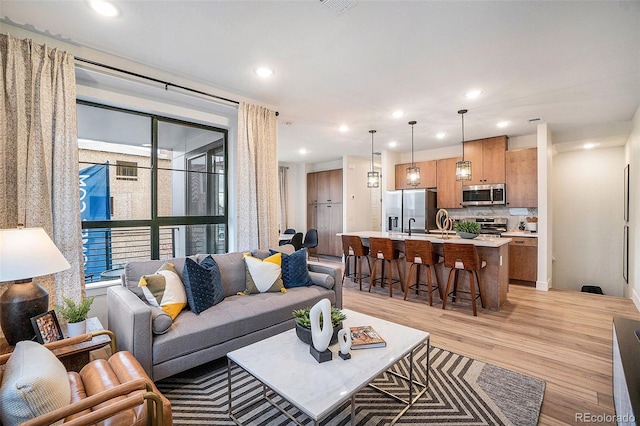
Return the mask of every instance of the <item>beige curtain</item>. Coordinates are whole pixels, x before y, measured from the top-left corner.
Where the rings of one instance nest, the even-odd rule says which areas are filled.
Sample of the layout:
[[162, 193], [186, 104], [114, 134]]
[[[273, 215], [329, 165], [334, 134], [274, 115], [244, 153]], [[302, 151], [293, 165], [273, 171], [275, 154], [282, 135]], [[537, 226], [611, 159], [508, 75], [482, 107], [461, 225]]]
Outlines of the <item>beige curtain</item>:
[[278, 242], [278, 183], [276, 119], [275, 112], [262, 107], [242, 102], [239, 107], [238, 118], [238, 149], [237, 168], [238, 172], [237, 211], [237, 249], [242, 251], [277, 246]]
[[279, 222], [280, 232], [284, 232], [288, 227], [289, 229], [288, 222], [288, 167], [279, 167]]
[[[27, 227], [43, 227], [71, 265], [70, 269], [52, 276], [33, 279], [49, 291], [50, 304], [60, 303], [63, 296], [78, 299], [84, 292], [79, 204], [77, 133], [76, 116], [76, 92], [73, 56], [65, 52], [36, 44], [31, 40], [21, 40], [0, 33], [0, 115], [0, 228], [15, 228], [20, 222]], [[6, 286], [2, 285], [0, 291], [4, 291]]]

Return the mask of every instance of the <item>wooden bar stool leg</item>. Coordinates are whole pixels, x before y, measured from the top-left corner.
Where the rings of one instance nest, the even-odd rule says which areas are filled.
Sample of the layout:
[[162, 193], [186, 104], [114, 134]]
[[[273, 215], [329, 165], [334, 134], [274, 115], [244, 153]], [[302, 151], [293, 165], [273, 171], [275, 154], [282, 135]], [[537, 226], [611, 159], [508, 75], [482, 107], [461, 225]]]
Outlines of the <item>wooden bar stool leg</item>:
[[[394, 263], [395, 263], [399, 278], [399, 282], [400, 290], [404, 292], [404, 283], [402, 275], [399, 264], [400, 260], [398, 259], [390, 261]], [[392, 277], [392, 272], [391, 274], [391, 279]]]
[[374, 259], [373, 263], [373, 267], [372, 272], [370, 278], [370, 283], [369, 290], [367, 291], [371, 292], [371, 290], [374, 285], [375, 275], [377, 264], [377, 259]]
[[481, 288], [482, 286], [480, 279], [480, 274], [477, 272], [479, 271], [474, 271], [476, 275], [476, 277], [478, 284], [478, 294], [479, 292], [482, 308], [485, 308], [484, 295], [484, 294]]
[[430, 271], [432, 267], [433, 268], [433, 272], [435, 276], [439, 294], [441, 300], [444, 300], [443, 291], [443, 290], [442, 286], [438, 277], [438, 274], [434, 265], [430, 265], [429, 267]]
[[447, 284], [445, 292], [445, 296], [443, 300], [443, 304], [442, 308], [445, 309], [446, 307], [449, 291], [450, 293], [452, 282], [452, 274], [454, 274], [455, 270], [451, 269], [449, 273]]
[[428, 294], [429, 305], [432, 306], [433, 300], [432, 292], [433, 290], [432, 285], [431, 270], [430, 266], [427, 265], [426, 276], [427, 276]]
[[358, 257], [356, 257], [355, 260], [358, 272], [357, 279], [357, 281], [359, 282], [359, 286], [360, 292], [362, 289], [362, 271], [361, 273], [362, 260]]
[[344, 282], [347, 272], [349, 269], [349, 255], [345, 256], [345, 268], [343, 272], [342, 280], [342, 284], [344, 284]]
[[415, 264], [412, 263], [409, 267], [409, 269], [406, 275], [406, 281], [404, 291], [404, 300], [407, 300], [408, 292], [410, 285], [410, 281], [412, 274], [413, 269], [415, 265]]
[[458, 281], [459, 275], [459, 271], [458, 269], [454, 269], [454, 275], [453, 290], [452, 303], [456, 303], [457, 293]]
[[469, 283], [471, 299], [473, 314], [475, 316], [477, 316], [476, 298], [475, 283], [475, 278], [473, 272], [474, 271], [468, 271], [469, 273]]

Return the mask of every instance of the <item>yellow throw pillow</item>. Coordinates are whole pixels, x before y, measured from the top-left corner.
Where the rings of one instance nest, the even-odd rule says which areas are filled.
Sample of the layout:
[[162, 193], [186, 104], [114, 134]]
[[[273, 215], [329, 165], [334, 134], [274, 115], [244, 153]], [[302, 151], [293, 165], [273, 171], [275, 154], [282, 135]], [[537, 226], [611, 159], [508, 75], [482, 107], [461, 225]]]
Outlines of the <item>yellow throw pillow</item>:
[[180, 313], [187, 303], [186, 293], [183, 284], [172, 263], [166, 262], [154, 275], [146, 275], [141, 278], [138, 285], [141, 288], [148, 303], [153, 306], [159, 307], [173, 319]]
[[277, 253], [262, 260], [245, 253], [244, 257], [246, 268], [246, 288], [245, 293], [249, 294], [271, 292], [285, 292], [281, 272], [281, 253]]

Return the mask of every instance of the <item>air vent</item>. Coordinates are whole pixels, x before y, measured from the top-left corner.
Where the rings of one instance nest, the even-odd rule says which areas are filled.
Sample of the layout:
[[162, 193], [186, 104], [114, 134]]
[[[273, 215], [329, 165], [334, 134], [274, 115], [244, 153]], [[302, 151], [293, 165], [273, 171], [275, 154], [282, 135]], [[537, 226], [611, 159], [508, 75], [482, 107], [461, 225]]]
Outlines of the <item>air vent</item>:
[[528, 120], [530, 124], [531, 123], [539, 123], [543, 122], [543, 119], [541, 118], [533, 118]]
[[338, 15], [355, 6], [359, 2], [356, 0], [320, 0], [320, 2], [331, 10], [334, 14]]

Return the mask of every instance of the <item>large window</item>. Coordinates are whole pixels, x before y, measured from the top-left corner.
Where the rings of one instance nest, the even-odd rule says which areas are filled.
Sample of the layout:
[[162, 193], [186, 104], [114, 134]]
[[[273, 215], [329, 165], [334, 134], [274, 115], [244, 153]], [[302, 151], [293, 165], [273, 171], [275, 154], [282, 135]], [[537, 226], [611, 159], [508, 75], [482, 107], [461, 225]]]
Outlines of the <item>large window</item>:
[[204, 253], [223, 253], [227, 251], [227, 131], [223, 129], [78, 101], [78, 136], [80, 171], [79, 182], [83, 235], [83, 248], [86, 282], [117, 278], [121, 273], [120, 269], [131, 260], [160, 259]]

